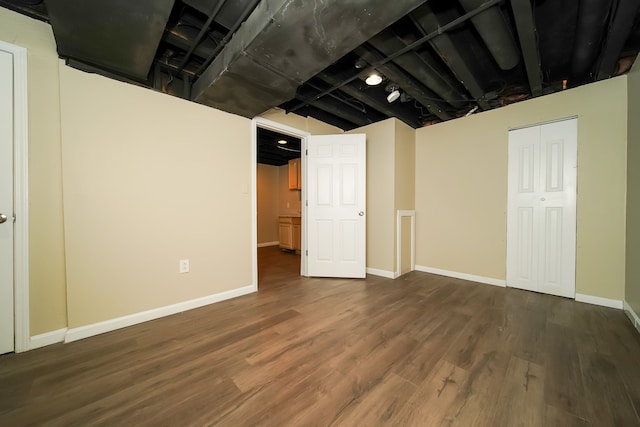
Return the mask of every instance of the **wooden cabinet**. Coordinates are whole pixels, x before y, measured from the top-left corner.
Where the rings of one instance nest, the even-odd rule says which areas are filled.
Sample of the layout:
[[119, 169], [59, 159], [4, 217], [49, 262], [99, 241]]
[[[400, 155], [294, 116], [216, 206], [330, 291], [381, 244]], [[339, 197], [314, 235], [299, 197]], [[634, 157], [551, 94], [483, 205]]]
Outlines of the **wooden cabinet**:
[[299, 217], [297, 218], [293, 218], [292, 231], [293, 245], [293, 249], [298, 253], [301, 249], [301, 228], [300, 219]]
[[285, 249], [299, 251], [301, 250], [301, 218], [299, 217], [281, 216], [279, 220], [279, 244], [280, 248]]
[[300, 157], [295, 159], [289, 160], [288, 165], [288, 177], [289, 189], [294, 190], [300, 190], [302, 185], [301, 178], [301, 161]]

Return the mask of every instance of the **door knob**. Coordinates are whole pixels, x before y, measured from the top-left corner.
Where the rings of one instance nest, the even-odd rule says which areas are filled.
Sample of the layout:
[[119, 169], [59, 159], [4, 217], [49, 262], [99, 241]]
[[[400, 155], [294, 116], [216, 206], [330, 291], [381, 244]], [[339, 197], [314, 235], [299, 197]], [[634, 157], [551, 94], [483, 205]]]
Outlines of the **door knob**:
[[364, 212], [362, 211], [361, 211], [357, 214], [360, 216], [364, 216]]
[[539, 200], [544, 201], [547, 199], [543, 197]]
[[0, 214], [0, 224], [1, 224], [7, 221], [7, 216], [4, 214]]

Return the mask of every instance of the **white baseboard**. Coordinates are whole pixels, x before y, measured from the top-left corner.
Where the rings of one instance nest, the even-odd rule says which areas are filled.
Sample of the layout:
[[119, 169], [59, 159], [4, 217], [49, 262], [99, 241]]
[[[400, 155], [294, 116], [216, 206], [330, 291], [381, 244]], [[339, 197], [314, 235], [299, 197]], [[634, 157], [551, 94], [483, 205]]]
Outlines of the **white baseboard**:
[[377, 269], [367, 267], [366, 269], [366, 273], [372, 275], [379, 276], [392, 279], [399, 277], [395, 272]]
[[640, 332], [640, 317], [626, 301], [623, 302], [624, 311], [630, 319], [632, 323], [638, 332]]
[[30, 337], [28, 349], [32, 350], [54, 344], [64, 342], [67, 328], [60, 329]]
[[451, 271], [445, 270], [424, 266], [416, 265], [414, 270], [428, 273], [461, 279], [486, 284], [502, 287], [506, 287], [506, 281], [504, 280], [486, 277]]
[[576, 293], [575, 297], [575, 301], [612, 308], [619, 309], [623, 309], [623, 301], [611, 299]]
[[67, 343], [141, 323], [193, 309], [258, 291], [256, 285], [250, 285], [245, 287], [235, 289], [204, 297], [150, 310], [105, 321], [70, 329], [66, 333], [64, 341]]
[[273, 242], [269, 242], [259, 243], [258, 242], [257, 247], [264, 247], [275, 246], [279, 245], [279, 241], [271, 241]]

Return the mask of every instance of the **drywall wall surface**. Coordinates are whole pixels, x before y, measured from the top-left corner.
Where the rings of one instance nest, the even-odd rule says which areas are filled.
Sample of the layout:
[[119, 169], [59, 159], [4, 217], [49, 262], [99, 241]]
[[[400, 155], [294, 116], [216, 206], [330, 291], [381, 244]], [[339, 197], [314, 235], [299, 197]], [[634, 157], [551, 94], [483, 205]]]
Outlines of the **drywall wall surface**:
[[395, 206], [396, 210], [413, 210], [415, 206], [415, 130], [401, 121], [395, 119], [395, 125]]
[[628, 136], [627, 159], [627, 201], [626, 224], [626, 252], [625, 299], [637, 315], [640, 315], [640, 120], [637, 120], [640, 116], [640, 64], [637, 59], [627, 78], [628, 88]]
[[[63, 173], [69, 327], [74, 328], [252, 285], [252, 252], [251, 171], [254, 161], [251, 157], [251, 120], [176, 98], [60, 65], [61, 93]], [[190, 259], [190, 273], [179, 273], [180, 259]]]
[[323, 122], [312, 117], [307, 117], [307, 126], [306, 130], [312, 135], [326, 135], [339, 134], [343, 133], [343, 130], [337, 127]]
[[277, 242], [279, 241], [278, 231], [280, 187], [280, 167], [263, 164], [257, 164], [257, 232], [257, 244]]
[[417, 265], [504, 280], [506, 271], [507, 150], [509, 129], [575, 116], [578, 116], [578, 171], [576, 292], [621, 301], [624, 293], [626, 158], [627, 126], [626, 77], [618, 77], [470, 116], [416, 130], [416, 167]]
[[365, 213], [367, 220], [367, 258], [366, 267], [391, 272], [395, 271], [395, 231], [396, 225], [394, 207], [395, 197], [394, 197], [395, 119], [388, 119], [383, 121], [355, 129], [346, 133], [365, 133], [366, 139], [367, 159], [366, 163], [367, 173], [367, 208]]
[[54, 37], [49, 25], [0, 7], [0, 40], [27, 49], [28, 132], [29, 168], [28, 178], [29, 216], [29, 255], [30, 259], [29, 276], [29, 291], [30, 331], [33, 336], [67, 327], [65, 267], [63, 220], [59, 92], [58, 59]]

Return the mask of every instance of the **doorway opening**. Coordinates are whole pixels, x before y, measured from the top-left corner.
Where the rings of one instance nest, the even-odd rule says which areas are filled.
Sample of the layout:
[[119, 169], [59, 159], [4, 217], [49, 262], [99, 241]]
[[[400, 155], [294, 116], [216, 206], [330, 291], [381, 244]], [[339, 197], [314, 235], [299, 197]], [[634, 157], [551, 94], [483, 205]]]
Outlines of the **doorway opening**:
[[264, 268], [282, 268], [289, 270], [295, 265], [299, 275], [305, 275], [305, 262], [301, 254], [305, 248], [304, 227], [303, 219], [305, 212], [304, 202], [305, 198], [304, 180], [306, 139], [309, 133], [261, 118], [255, 118], [253, 122], [253, 130], [252, 147], [254, 163], [253, 190], [253, 194], [254, 279], [257, 289], [266, 284], [260, 279]]

